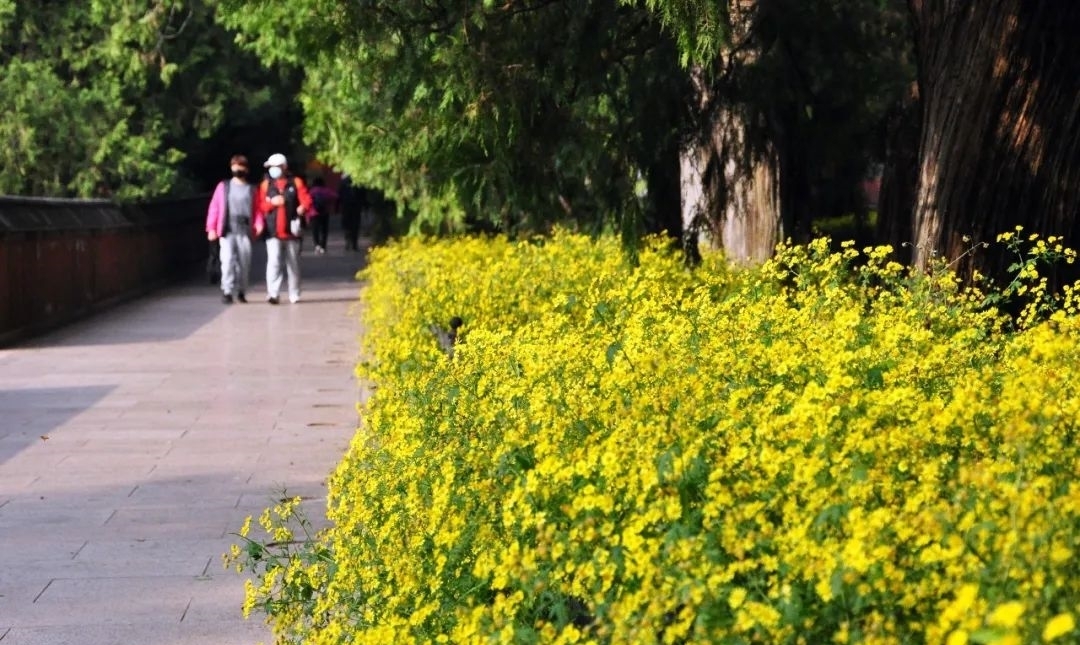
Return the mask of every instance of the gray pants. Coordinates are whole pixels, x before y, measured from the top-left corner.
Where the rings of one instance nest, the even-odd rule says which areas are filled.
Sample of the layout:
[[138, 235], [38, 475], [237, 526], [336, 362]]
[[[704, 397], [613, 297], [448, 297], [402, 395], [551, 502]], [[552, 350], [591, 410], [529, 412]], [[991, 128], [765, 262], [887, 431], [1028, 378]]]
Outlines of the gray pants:
[[220, 239], [220, 250], [219, 255], [221, 267], [221, 278], [220, 285], [223, 293], [227, 295], [234, 295], [239, 292], [246, 292], [248, 287], [252, 252], [251, 239], [246, 233], [228, 233]]
[[297, 302], [300, 297], [301, 274], [299, 261], [300, 249], [300, 239], [284, 240], [276, 238], [271, 238], [266, 240], [267, 258], [267, 266], [266, 273], [267, 293], [269, 297], [277, 298], [280, 292], [284, 275], [287, 273], [289, 297], [291, 302]]

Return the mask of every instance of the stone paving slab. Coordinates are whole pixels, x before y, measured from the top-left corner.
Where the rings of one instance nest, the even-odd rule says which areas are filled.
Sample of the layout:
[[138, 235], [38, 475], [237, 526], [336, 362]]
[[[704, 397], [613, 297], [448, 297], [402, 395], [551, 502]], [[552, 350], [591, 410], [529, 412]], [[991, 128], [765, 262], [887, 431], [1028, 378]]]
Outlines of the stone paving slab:
[[140, 624], [73, 626], [54, 626], [46, 628], [21, 628], [7, 629], [0, 627], [0, 641], [5, 645], [69, 645], [87, 643], [98, 643], [152, 645], [249, 645], [267, 640], [267, 628], [253, 619], [237, 626], [232, 619], [213, 622], [186, 621], [176, 624]]
[[[202, 551], [211, 543], [203, 542], [193, 542], [201, 551], [197, 554], [189, 554], [182, 548], [179, 553], [169, 550], [153, 558], [142, 552], [132, 552], [126, 557], [123, 547], [137, 542], [118, 543], [98, 558], [83, 557], [82, 552], [70, 560], [58, 560], [53, 556], [27, 560], [16, 564], [10, 570], [5, 572], [5, 578], [12, 582], [27, 581], [35, 588], [37, 580], [47, 576], [50, 580], [61, 579], [121, 579], [133, 577], [145, 577], [178, 576], [195, 577], [207, 574], [209, 568], [220, 569], [220, 562], [209, 558]], [[84, 545], [84, 550], [96, 543], [91, 542]]]
[[235, 594], [221, 592], [221, 585], [213, 585], [213, 580], [201, 580], [195, 576], [159, 576], [146, 576], [83, 578], [53, 578], [35, 599], [31, 607], [23, 611], [19, 626], [32, 627], [103, 624], [179, 624], [185, 617], [185, 613], [195, 596], [209, 592], [216, 598], [235, 600]]
[[302, 507], [316, 528], [325, 526], [326, 480], [343, 455], [358, 425], [356, 402], [364, 397], [351, 372], [358, 352], [357, 284], [353, 279], [363, 255], [345, 252], [338, 242], [325, 256], [303, 255], [305, 285], [301, 304], [271, 306], [263, 301], [261, 253], [256, 255], [248, 304], [222, 305], [216, 288], [199, 281], [173, 287], [0, 352], [0, 645], [251, 645], [273, 641], [262, 617], [241, 618], [244, 576], [224, 568], [221, 557], [238, 538], [234, 535], [248, 515], [256, 517], [284, 493], [303, 496]]

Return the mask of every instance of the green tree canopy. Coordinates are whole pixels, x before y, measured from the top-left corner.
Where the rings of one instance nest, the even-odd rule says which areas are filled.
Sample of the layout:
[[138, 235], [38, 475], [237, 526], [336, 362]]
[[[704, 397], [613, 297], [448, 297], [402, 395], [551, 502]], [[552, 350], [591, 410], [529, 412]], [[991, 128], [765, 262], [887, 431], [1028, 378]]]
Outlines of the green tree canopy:
[[[884, 110], [911, 75], [902, 62], [904, 12], [897, 0], [709, 3], [698, 0], [559, 0], [343, 2], [304, 0], [283, 4], [243, 0], [220, 0], [222, 23], [241, 32], [243, 42], [267, 61], [303, 66], [307, 74], [302, 92], [306, 140], [323, 158], [353, 175], [359, 183], [379, 189], [434, 228], [493, 225], [503, 230], [537, 230], [562, 219], [597, 227], [619, 222], [627, 233], [680, 229], [679, 152], [690, 140], [714, 138], [715, 110], [742, 112], [748, 150], [769, 146], [779, 151], [785, 216], [807, 229], [811, 217], [850, 208], [869, 158], [880, 157]], [[714, 99], [704, 110], [694, 73]], [[753, 48], [753, 56], [732, 56], [732, 52]]]
[[[302, 93], [307, 140], [323, 157], [353, 175], [359, 183], [379, 189], [433, 227], [494, 226], [504, 230], [539, 230], [552, 221], [568, 220], [593, 226], [611, 222], [611, 214], [633, 223], [660, 211], [648, 202], [660, 193], [641, 189], [657, 178], [658, 152], [676, 147], [688, 93], [687, 75], [679, 68], [677, 50], [650, 12], [611, 0], [477, 3], [463, 0], [375, 2], [330, 2], [299, 0], [285, 4], [240, 0], [222, 0], [222, 16], [264, 60], [304, 66], [306, 78]], [[677, 157], [664, 166], [676, 178]]]
[[259, 108], [273, 100], [264, 71], [255, 59], [235, 46], [234, 37], [215, 22], [213, 8], [200, 1], [166, 0], [112, 0], [29, 2], [0, 0], [0, 125], [0, 194], [51, 196], [112, 196], [120, 199], [143, 198], [192, 189], [192, 178], [178, 175], [177, 166], [194, 143], [212, 136], [228, 117]]

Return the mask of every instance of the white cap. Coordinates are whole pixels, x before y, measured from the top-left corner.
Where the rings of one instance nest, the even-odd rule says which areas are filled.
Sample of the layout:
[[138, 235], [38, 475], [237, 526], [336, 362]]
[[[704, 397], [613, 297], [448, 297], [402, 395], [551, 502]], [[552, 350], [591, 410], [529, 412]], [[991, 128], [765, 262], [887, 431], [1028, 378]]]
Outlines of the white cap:
[[283, 154], [279, 153], [275, 153], [270, 156], [264, 164], [264, 167], [281, 166], [287, 166], [287, 162], [286, 158]]

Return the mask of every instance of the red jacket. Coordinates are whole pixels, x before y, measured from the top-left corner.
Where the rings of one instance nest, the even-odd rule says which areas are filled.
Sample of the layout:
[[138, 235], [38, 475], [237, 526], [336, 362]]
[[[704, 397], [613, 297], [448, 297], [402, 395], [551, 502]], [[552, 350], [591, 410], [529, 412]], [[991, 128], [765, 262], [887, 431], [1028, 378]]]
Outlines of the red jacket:
[[[296, 215], [308, 219], [313, 213], [312, 199], [304, 181], [300, 177], [290, 176], [284, 176], [277, 179], [266, 179], [261, 182], [256, 198], [257, 206], [254, 225], [257, 231], [266, 230], [271, 235], [280, 239], [296, 239], [289, 230], [288, 197], [285, 205], [275, 207], [269, 202], [270, 182], [274, 182], [277, 194], [287, 195], [290, 178], [294, 184], [297, 209]], [[270, 226], [274, 230], [268, 230]]]

